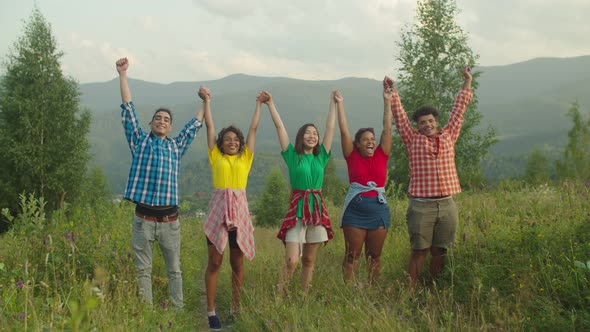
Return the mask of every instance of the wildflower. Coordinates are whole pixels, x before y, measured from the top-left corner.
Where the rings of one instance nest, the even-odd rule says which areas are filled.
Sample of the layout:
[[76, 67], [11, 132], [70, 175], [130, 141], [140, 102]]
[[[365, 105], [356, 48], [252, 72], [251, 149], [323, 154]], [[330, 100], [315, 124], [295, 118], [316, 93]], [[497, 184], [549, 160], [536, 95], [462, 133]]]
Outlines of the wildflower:
[[64, 234], [64, 236], [65, 240], [69, 240], [69, 233], [67, 230]]
[[24, 284], [22, 280], [20, 278], [16, 283], [16, 288], [18, 289], [22, 289]]
[[72, 230], [71, 236], [71, 240], [74, 244], [76, 241], [76, 239], [75, 234]]
[[167, 306], [166, 300], [162, 300], [161, 304], [161, 308], [162, 310], [166, 310]]
[[25, 313], [20, 313], [18, 316], [19, 319], [24, 319], [25, 317]]

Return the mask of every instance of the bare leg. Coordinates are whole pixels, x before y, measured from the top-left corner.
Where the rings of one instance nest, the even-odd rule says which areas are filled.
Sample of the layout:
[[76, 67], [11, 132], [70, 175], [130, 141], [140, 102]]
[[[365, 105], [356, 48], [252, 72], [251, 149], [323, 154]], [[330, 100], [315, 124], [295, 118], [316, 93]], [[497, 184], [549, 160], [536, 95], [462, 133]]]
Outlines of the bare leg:
[[408, 273], [410, 277], [410, 284], [412, 291], [416, 285], [419, 278], [423, 271], [423, 267], [425, 259], [428, 253], [428, 247], [427, 249], [417, 250], [412, 249], [409, 262], [408, 269]]
[[232, 270], [232, 304], [231, 306], [232, 312], [238, 312], [240, 305], [240, 297], [241, 287], [243, 283], [244, 275], [244, 254], [240, 248], [230, 248], [230, 262]]
[[367, 266], [369, 279], [369, 283], [372, 284], [378, 280], [380, 272], [380, 258], [385, 240], [387, 235], [387, 230], [385, 227], [381, 227], [375, 230], [367, 230], [367, 234], [365, 242], [365, 254], [367, 261]]
[[208, 245], [208, 264], [205, 273], [206, 294], [207, 298], [207, 310], [211, 311], [215, 310], [215, 306], [214, 302], [216, 289], [217, 288], [218, 274], [223, 258], [223, 254], [219, 253], [214, 245]]
[[300, 244], [296, 242], [287, 242], [285, 246], [285, 262], [279, 273], [279, 277], [277, 290], [279, 298], [286, 295], [289, 287], [289, 284], [293, 274], [297, 267], [299, 260], [300, 248]]
[[437, 247], [431, 247], [430, 251], [431, 253], [431, 258], [429, 266], [429, 270], [432, 280], [435, 281], [443, 270], [444, 268], [444, 257], [446, 253], [446, 249]]
[[367, 236], [367, 230], [350, 226], [343, 226], [343, 230], [345, 241], [345, 256], [342, 264], [343, 278], [346, 283], [355, 278], [356, 272], [358, 267], [359, 257], [360, 259], [363, 244]]
[[307, 243], [303, 245], [302, 262], [302, 266], [301, 285], [304, 295], [308, 293], [311, 282], [313, 275], [316, 256], [319, 249], [322, 243]]

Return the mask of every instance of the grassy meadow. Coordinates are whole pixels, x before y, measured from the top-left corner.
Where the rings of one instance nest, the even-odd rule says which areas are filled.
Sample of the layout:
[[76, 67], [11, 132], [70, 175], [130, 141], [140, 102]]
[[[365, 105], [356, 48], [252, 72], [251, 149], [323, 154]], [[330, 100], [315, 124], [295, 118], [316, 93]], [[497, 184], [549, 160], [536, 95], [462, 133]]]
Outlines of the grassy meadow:
[[[254, 261], [246, 261], [246, 275], [242, 298], [242, 311], [232, 326], [223, 330], [248, 331], [518, 331], [590, 331], [590, 189], [582, 185], [567, 183], [534, 187], [527, 187], [512, 183], [490, 191], [464, 193], [455, 197], [461, 214], [455, 246], [448, 253], [446, 271], [436, 284], [429, 283], [426, 273], [415, 293], [408, 292], [408, 281], [405, 275], [409, 246], [405, 217], [407, 200], [391, 198], [390, 203], [393, 219], [382, 257], [382, 272], [379, 284], [368, 286], [363, 263], [356, 282], [346, 285], [342, 281], [340, 268], [344, 250], [342, 232], [336, 227], [335, 239], [320, 250], [310, 294], [305, 297], [300, 292], [298, 272], [294, 276], [290, 295], [281, 301], [275, 299], [275, 287], [284, 252], [275, 230], [256, 228], [257, 253]], [[153, 277], [154, 306], [141, 304], [136, 295], [135, 269], [130, 242], [133, 205], [128, 203], [84, 209], [72, 208], [54, 213], [50, 219], [45, 218], [36, 199], [31, 196], [22, 202], [24, 214], [13, 220], [14, 227], [0, 237], [0, 331], [207, 331], [204, 280], [207, 253], [201, 220], [188, 216], [182, 218], [182, 255], [185, 308], [178, 311], [169, 306], [166, 273], [160, 251], [155, 249]], [[230, 266], [226, 256], [220, 276], [217, 298], [217, 311], [223, 325], [227, 318], [230, 300]], [[336, 226], [342, 208], [330, 205], [330, 213]]]

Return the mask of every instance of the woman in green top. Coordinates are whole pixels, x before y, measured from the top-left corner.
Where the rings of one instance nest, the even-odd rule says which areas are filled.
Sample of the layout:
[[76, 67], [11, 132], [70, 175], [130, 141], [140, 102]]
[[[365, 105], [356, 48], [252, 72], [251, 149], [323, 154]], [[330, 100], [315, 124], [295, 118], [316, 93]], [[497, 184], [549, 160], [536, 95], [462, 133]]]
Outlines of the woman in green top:
[[259, 99], [268, 106], [271, 116], [276, 127], [283, 157], [288, 167], [292, 191], [290, 205], [278, 236], [285, 244], [286, 253], [284, 266], [280, 269], [278, 285], [278, 295], [282, 296], [286, 294], [291, 278], [298, 264], [300, 255], [302, 263], [301, 285], [303, 292], [307, 294], [313, 273], [316, 256], [321, 244], [333, 238], [333, 232], [321, 192], [325, 168], [332, 153], [330, 153], [335, 127], [335, 117], [336, 109], [333, 92], [331, 95], [329, 111], [326, 123], [326, 132], [321, 145], [319, 143], [319, 133], [314, 124], [306, 124], [299, 129], [295, 141], [295, 146], [290, 144], [288, 135], [274, 104], [270, 93], [263, 91]]

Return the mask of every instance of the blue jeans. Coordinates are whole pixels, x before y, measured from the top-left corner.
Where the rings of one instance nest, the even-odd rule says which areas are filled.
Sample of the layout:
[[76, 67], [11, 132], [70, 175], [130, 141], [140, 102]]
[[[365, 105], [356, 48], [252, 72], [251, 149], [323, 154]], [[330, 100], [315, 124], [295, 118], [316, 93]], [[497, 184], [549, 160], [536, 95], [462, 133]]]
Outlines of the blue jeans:
[[153, 249], [154, 241], [158, 241], [164, 260], [167, 272], [169, 293], [172, 305], [179, 307], [183, 307], [182, 279], [180, 267], [180, 224], [179, 220], [172, 222], [160, 222], [146, 221], [134, 215], [133, 219], [132, 244], [135, 255], [135, 259], [138, 275], [138, 283], [140, 296], [148, 303], [152, 303], [152, 282], [151, 278]]

